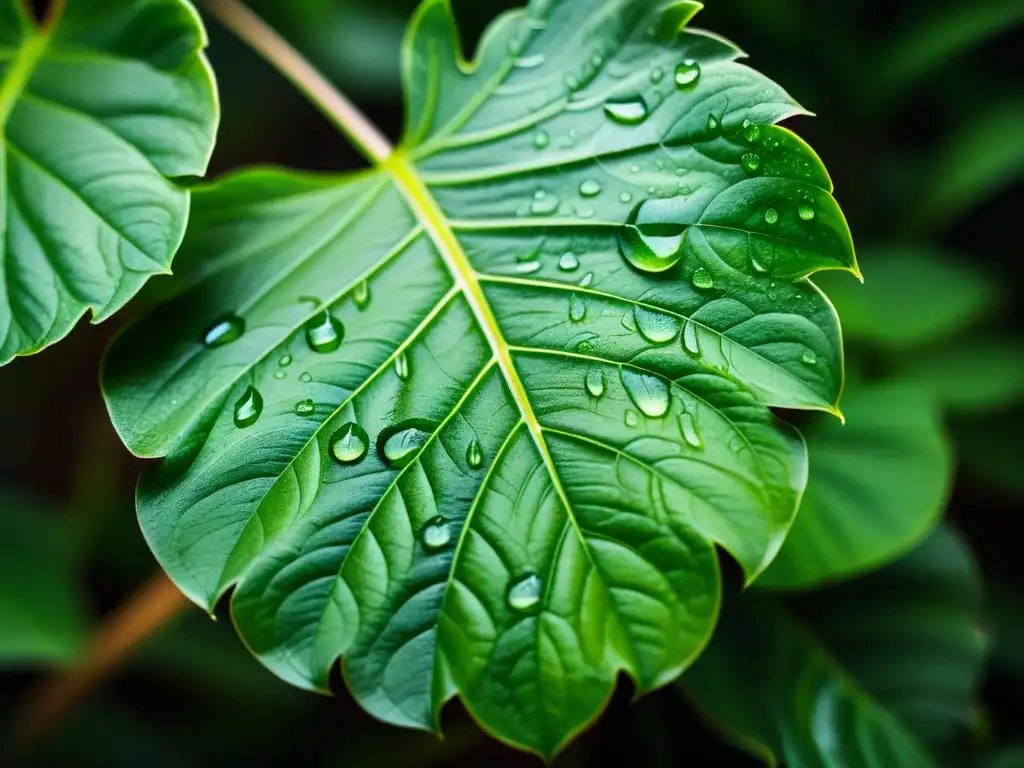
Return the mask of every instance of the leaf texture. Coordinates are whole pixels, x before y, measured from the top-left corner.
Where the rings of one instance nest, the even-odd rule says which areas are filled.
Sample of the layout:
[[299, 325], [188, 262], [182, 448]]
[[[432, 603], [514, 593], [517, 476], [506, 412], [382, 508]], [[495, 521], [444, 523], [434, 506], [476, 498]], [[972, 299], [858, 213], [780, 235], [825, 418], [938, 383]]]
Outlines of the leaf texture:
[[196, 12], [185, 0], [139, 0], [135, 2], [68, 0], [65, 12], [48, 27], [38, 29], [24, 14], [25, 3], [5, 0], [0, 11], [0, 185], [4, 236], [0, 248], [0, 365], [17, 355], [34, 353], [64, 337], [88, 310], [97, 323], [120, 309], [153, 274], [165, 273], [183, 236], [189, 208], [189, 193], [171, 179], [204, 174], [212, 148], [218, 113], [213, 77], [201, 52], [207, 41]]
[[198, 192], [187, 244], [176, 264], [179, 295], [123, 334], [109, 352], [103, 378], [111, 415], [126, 444], [139, 455], [163, 458], [144, 473], [139, 486], [139, 518], [154, 552], [185, 594], [207, 609], [233, 587], [232, 616], [247, 645], [277, 674], [296, 685], [322, 691], [338, 658], [351, 693], [373, 715], [400, 725], [437, 729], [441, 706], [455, 694], [492, 734], [521, 748], [551, 756], [599, 713], [622, 670], [645, 692], [673, 680], [701, 652], [715, 625], [720, 591], [716, 544], [730, 551], [753, 580], [771, 561], [791, 525], [806, 478], [806, 455], [799, 434], [773, 417], [769, 406], [834, 410], [842, 383], [842, 342], [833, 309], [806, 277], [821, 268], [857, 271], [850, 236], [820, 161], [795, 135], [773, 123], [802, 111], [780, 87], [738, 62], [739, 50], [714, 35], [685, 27], [699, 5], [641, 0], [537, 2], [492, 24], [472, 64], [462, 58], [449, 5], [433, 0], [421, 6], [409, 28], [403, 63], [408, 114], [404, 143], [382, 167], [357, 175], [315, 176], [269, 169], [248, 170]]

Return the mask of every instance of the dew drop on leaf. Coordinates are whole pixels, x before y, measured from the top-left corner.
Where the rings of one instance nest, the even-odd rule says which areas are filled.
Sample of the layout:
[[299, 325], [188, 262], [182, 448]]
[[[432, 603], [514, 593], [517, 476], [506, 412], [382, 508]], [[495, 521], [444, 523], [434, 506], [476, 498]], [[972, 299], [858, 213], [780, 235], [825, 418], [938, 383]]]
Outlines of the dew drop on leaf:
[[755, 255], [751, 254], [750, 261], [751, 259], [751, 264], [756, 272], [763, 273], [767, 272], [767, 267], [757, 259]]
[[482, 467], [484, 459], [482, 448], [478, 439], [473, 438], [467, 446], [466, 455], [466, 462], [470, 469], [478, 469]]
[[371, 297], [369, 282], [366, 280], [361, 280], [356, 286], [353, 291], [353, 301], [360, 310], [364, 309], [369, 305]]
[[273, 373], [273, 378], [277, 380], [283, 380], [287, 375], [284, 370], [278, 370]]
[[637, 371], [630, 368], [622, 368], [621, 373], [622, 383], [631, 400], [644, 415], [651, 418], [660, 418], [668, 412], [670, 403], [670, 392], [668, 383], [659, 377]]
[[660, 67], [656, 67], [651, 70], [650, 75], [650, 80], [652, 84], [656, 84], [662, 81], [664, 77], [664, 72]]
[[341, 321], [333, 316], [325, 309], [309, 321], [305, 327], [306, 340], [310, 348], [315, 352], [323, 354], [330, 353], [338, 349], [344, 339], [344, 327]]
[[431, 519], [424, 527], [421, 536], [423, 546], [428, 550], [435, 551], [447, 546], [451, 540], [451, 532], [449, 522], [442, 516], [438, 516]]
[[263, 410], [263, 399], [260, 393], [250, 384], [236, 403], [234, 409], [234, 423], [236, 427], [243, 429], [251, 426], [257, 422]]
[[364, 429], [354, 422], [349, 422], [340, 427], [333, 435], [330, 440], [329, 449], [332, 456], [337, 462], [343, 465], [348, 465], [357, 463], [365, 457], [368, 451], [369, 439]]
[[605, 379], [603, 371], [599, 368], [594, 367], [589, 369], [585, 377], [585, 386], [588, 392], [592, 397], [597, 398], [602, 397], [605, 391]]
[[639, 422], [639, 416], [637, 412], [632, 409], [628, 409], [625, 414], [625, 425], [632, 428], [637, 426]]
[[567, 252], [560, 257], [559, 264], [559, 269], [566, 272], [575, 271], [579, 266], [579, 260], [573, 253]]
[[570, 297], [569, 306], [569, 319], [574, 323], [582, 322], [585, 318], [587, 309], [585, 298], [577, 294], [573, 293]]
[[703, 267], [699, 267], [694, 273], [692, 277], [692, 282], [695, 287], [702, 290], [708, 290], [714, 288], [714, 281], [708, 270]]
[[300, 375], [299, 380], [303, 383], [310, 383], [312, 380], [312, 376], [309, 372], [305, 372]]
[[539, 189], [530, 205], [530, 212], [534, 215], [547, 216], [556, 212], [560, 203], [558, 196]]
[[683, 257], [683, 242], [687, 226], [673, 221], [671, 201], [657, 199], [642, 202], [632, 211], [619, 235], [620, 252], [629, 263], [641, 271], [654, 273], [663, 272], [675, 266]]
[[584, 288], [588, 288], [592, 284], [594, 277], [593, 272], [588, 272], [578, 283], [579, 287]]
[[303, 416], [312, 414], [315, 410], [315, 405], [312, 399], [305, 399], [296, 403], [294, 410], [297, 415], [301, 415]]
[[717, 117], [712, 114], [709, 114], [706, 124], [706, 131], [710, 137], [714, 137], [719, 134], [720, 126], [720, 122]]
[[686, 443], [694, 448], [700, 449], [703, 445], [693, 417], [689, 412], [684, 412], [679, 415], [679, 423], [681, 432]]
[[675, 72], [675, 81], [677, 86], [680, 90], [689, 91], [694, 89], [698, 84], [701, 73], [701, 68], [699, 63], [692, 59], [687, 59], [677, 65]]
[[682, 337], [684, 350], [692, 357], [700, 357], [700, 349], [696, 324], [692, 321], [687, 321], [684, 326]]
[[541, 263], [536, 260], [516, 263], [516, 272], [520, 274], [531, 274], [535, 273], [541, 269]]
[[604, 110], [607, 116], [617, 123], [624, 125], [637, 125], [646, 120], [649, 114], [649, 108], [644, 98], [638, 94], [629, 96], [610, 99], [604, 103]]
[[245, 327], [245, 321], [237, 315], [229, 314], [219, 318], [208, 328], [203, 337], [204, 344], [209, 347], [220, 347], [235, 341], [243, 335]]
[[812, 205], [806, 202], [799, 205], [799, 209], [798, 210], [800, 218], [805, 221], [812, 221], [815, 217], [815, 211]]
[[589, 179], [582, 182], [579, 187], [579, 192], [581, 196], [588, 198], [597, 196], [602, 190], [600, 183], [593, 179]]
[[381, 432], [377, 440], [377, 449], [383, 460], [391, 467], [400, 468], [410, 464], [430, 438], [437, 425], [421, 419], [413, 419], [398, 424]]
[[633, 197], [631, 193], [627, 191], [623, 191], [619, 196], [620, 202], [624, 203], [628, 203], [632, 201]]
[[293, 357], [289, 354], [285, 354], [278, 359], [278, 364], [281, 368], [290, 366], [293, 361]]
[[748, 173], [754, 173], [759, 169], [761, 160], [759, 154], [751, 152], [749, 153], [745, 153], [741, 158], [741, 167]]
[[744, 136], [748, 143], [755, 143], [759, 141], [761, 134], [760, 126], [747, 119], [743, 122]]
[[681, 320], [674, 316], [636, 304], [633, 315], [637, 328], [645, 339], [655, 344], [665, 344], [673, 340], [679, 333], [681, 326]]
[[818, 362], [818, 358], [814, 352], [810, 350], [808, 350], [803, 353], [802, 360], [806, 365], [812, 366], [816, 366]]
[[395, 360], [395, 372], [399, 379], [403, 381], [408, 380], [410, 373], [410, 363], [406, 351], [399, 354]]
[[539, 606], [542, 587], [542, 580], [536, 574], [529, 574], [510, 585], [506, 595], [507, 604], [512, 610], [521, 613], [528, 613], [533, 611]]
[[535, 135], [533, 139], [533, 146], [537, 149], [544, 149], [550, 144], [550, 136], [546, 131], [540, 130]]
[[767, 224], [776, 224], [778, 221], [779, 215], [776, 209], [772, 208], [769, 208], [765, 211], [764, 218]]

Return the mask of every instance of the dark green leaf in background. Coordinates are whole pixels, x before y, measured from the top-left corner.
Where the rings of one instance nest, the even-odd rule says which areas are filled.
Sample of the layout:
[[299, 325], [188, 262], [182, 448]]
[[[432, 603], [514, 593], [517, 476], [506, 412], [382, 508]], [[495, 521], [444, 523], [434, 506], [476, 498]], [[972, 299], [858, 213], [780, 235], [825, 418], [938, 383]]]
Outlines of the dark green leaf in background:
[[5, 278], [0, 284], [0, 365], [16, 355], [33, 353], [64, 337], [88, 310], [98, 323], [122, 307], [151, 275], [165, 273], [183, 236], [189, 208], [189, 193], [171, 180], [175, 177], [203, 175], [211, 152], [218, 115], [213, 78], [201, 52], [206, 37], [194, 8], [184, 0], [151, 0], [147, 2], [68, 0], [66, 10], [47, 30], [36, 30], [17, 0], [4, 0], [0, 13], [0, 151], [0, 195], [4, 236], [0, 248], [0, 262]]

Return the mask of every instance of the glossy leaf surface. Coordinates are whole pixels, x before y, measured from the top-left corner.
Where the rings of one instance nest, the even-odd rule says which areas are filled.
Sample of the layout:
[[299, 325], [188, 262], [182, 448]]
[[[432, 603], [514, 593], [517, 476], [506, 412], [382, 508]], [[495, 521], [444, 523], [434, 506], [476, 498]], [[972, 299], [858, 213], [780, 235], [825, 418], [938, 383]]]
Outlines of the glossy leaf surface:
[[968, 728], [987, 643], [978, 628], [980, 589], [975, 565], [960, 538], [942, 528], [922, 546], [897, 563], [869, 577], [821, 592], [794, 606], [762, 593], [749, 593], [726, 604], [721, 627], [705, 654], [682, 681], [693, 702], [738, 745], [791, 768], [820, 767], [932, 766], [940, 764]]
[[700, 6], [689, 2], [567, 0], [537, 3], [492, 25], [472, 66], [462, 61], [448, 4], [424, 3], [410, 26], [403, 65], [408, 112], [404, 145], [380, 169], [336, 178], [254, 169], [197, 193], [192, 232], [177, 264], [180, 296], [123, 334], [107, 356], [105, 386], [114, 423], [133, 452], [162, 459], [140, 479], [139, 508], [144, 532], [161, 562], [189, 598], [208, 608], [231, 587], [233, 620], [248, 645], [275, 673], [299, 686], [322, 691], [339, 656], [348, 688], [369, 712], [395, 724], [436, 729], [441, 706], [456, 693], [488, 731], [517, 746], [550, 756], [599, 713], [623, 669], [643, 692], [671, 681], [699, 654], [713, 631], [720, 597], [716, 544], [726, 548], [754, 579], [774, 557], [793, 518], [807, 474], [801, 437], [773, 417], [768, 406], [834, 410], [842, 382], [842, 343], [833, 309], [806, 277], [821, 268], [857, 271], [850, 236], [820, 161], [800, 140], [773, 123], [801, 111], [780, 87], [736, 61], [738, 50], [712, 34], [682, 28]]
[[218, 112], [212, 76], [201, 52], [206, 37], [193, 7], [183, 0], [153, 0], [143, 2], [68, 0], [65, 11], [47, 27], [38, 29], [24, 16], [25, 3], [4, 0], [0, 9], [0, 123], [2, 127], [0, 177], [4, 237], [0, 247], [0, 260], [5, 278], [0, 284], [0, 365], [18, 354], [31, 354], [64, 337], [87, 311], [99, 323], [121, 308], [153, 274], [165, 273], [184, 233], [190, 194], [171, 179], [204, 174], [213, 143]]
[[946, 436], [939, 402], [924, 388], [903, 381], [879, 385], [855, 384], [844, 395], [845, 426], [835, 421], [816, 420], [805, 432], [811, 463], [809, 482], [797, 519], [778, 556], [759, 582], [759, 586], [802, 588], [849, 577], [895, 559], [921, 542], [942, 514], [952, 485], [953, 465], [952, 448]]

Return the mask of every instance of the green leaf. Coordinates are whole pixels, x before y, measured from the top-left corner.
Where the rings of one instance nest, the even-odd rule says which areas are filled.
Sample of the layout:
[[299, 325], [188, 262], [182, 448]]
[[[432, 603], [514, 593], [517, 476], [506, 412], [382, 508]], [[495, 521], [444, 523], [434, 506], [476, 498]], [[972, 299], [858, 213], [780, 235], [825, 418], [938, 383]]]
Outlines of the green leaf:
[[973, 335], [963, 336], [952, 343], [918, 353], [900, 364], [900, 375], [927, 387], [949, 412], [960, 414], [979, 414], [1011, 406], [1024, 399], [1024, 345], [1018, 340], [988, 333], [983, 339]]
[[900, 352], [943, 340], [983, 319], [997, 303], [999, 295], [998, 287], [986, 274], [941, 252], [910, 246], [891, 246], [875, 249], [863, 257], [868, 278], [863, 288], [824, 274], [819, 281], [843, 318], [843, 329], [847, 339], [864, 342], [891, 351]]
[[925, 389], [911, 383], [901, 381], [873, 385], [861, 384], [843, 394], [847, 425], [818, 419], [805, 433], [811, 461], [810, 479], [799, 513], [781, 552], [758, 583], [763, 587], [800, 588], [845, 578], [892, 561], [922, 541], [943, 512], [953, 482], [953, 450], [945, 434], [940, 407]]
[[23, 2], [1, 0], [0, 19], [0, 124], [3, 128], [0, 161], [0, 197], [5, 235], [0, 253], [5, 278], [0, 287], [0, 365], [20, 354], [34, 353], [64, 337], [88, 310], [97, 323], [119, 310], [153, 274], [165, 273], [185, 231], [190, 194], [171, 180], [175, 177], [203, 175], [211, 152], [218, 114], [213, 78], [201, 51], [207, 40], [195, 10], [184, 0], [152, 0], [127, 4], [119, 0], [68, 0], [64, 14], [38, 30], [24, 17]]
[[805, 277], [822, 268], [856, 270], [850, 235], [819, 160], [795, 135], [770, 123], [801, 111], [779, 87], [736, 61], [739, 51], [718, 37], [683, 27], [700, 6], [644, 0], [560, 0], [504, 16], [491, 27], [472, 66], [461, 59], [448, 3], [427, 1], [412, 20], [403, 57], [409, 119], [403, 147], [381, 167], [355, 176], [311, 176], [271, 170], [250, 170], [196, 193], [196, 213], [178, 268], [180, 296], [122, 334], [108, 354], [103, 380], [113, 421], [131, 451], [164, 459], [144, 472], [139, 489], [140, 520], [157, 557], [186, 594], [207, 609], [233, 587], [232, 616], [247, 645], [278, 675], [299, 686], [323, 691], [338, 657], [353, 697], [378, 718], [412, 727], [436, 729], [442, 704], [456, 694], [489, 732], [518, 747], [551, 756], [600, 712], [621, 669], [645, 692], [673, 680], [701, 651], [713, 629], [720, 599], [716, 543], [731, 552], [753, 580], [772, 560], [793, 518], [807, 469], [802, 441], [767, 406], [834, 410], [842, 380], [841, 338], [832, 306]]
[[971, 723], [972, 701], [981, 670], [986, 645], [977, 627], [980, 592], [976, 568], [963, 542], [949, 531], [942, 528], [921, 547], [891, 567], [862, 580], [818, 593], [798, 610], [764, 593], [749, 593], [726, 605], [719, 633], [683, 682], [690, 699], [739, 746], [791, 767], [926, 766], [937, 764], [925, 750], [945, 759]]
[[0, 491], [0, 665], [69, 663], [75, 660], [86, 635], [86, 623], [82, 597], [71, 572], [68, 542], [51, 511], [38, 502], [6, 491]]

